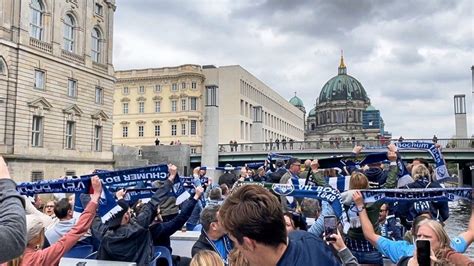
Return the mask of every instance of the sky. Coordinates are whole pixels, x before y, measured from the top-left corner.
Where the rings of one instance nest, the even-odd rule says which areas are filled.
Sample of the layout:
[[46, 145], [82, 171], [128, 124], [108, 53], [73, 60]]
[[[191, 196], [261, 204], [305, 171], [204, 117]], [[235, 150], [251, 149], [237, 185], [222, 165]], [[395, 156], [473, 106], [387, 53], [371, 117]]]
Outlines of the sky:
[[432, 138], [435, 133], [440, 138], [451, 138], [455, 133], [453, 98], [454, 94], [466, 94], [468, 118], [468, 136], [474, 134], [474, 123], [472, 119], [472, 82], [471, 67], [474, 63], [473, 56], [474, 0], [426, 0], [422, 1], [362, 0], [153, 0], [118, 0], [114, 24], [114, 65], [116, 70], [172, 66], [190, 64], [223, 66], [228, 65], [240, 65], [288, 100], [296, 94], [303, 100], [307, 112], [314, 107], [316, 99], [325, 83], [336, 75], [342, 49], [348, 73], [362, 83], [374, 107], [380, 110], [386, 125], [385, 129], [393, 134], [393, 138]]

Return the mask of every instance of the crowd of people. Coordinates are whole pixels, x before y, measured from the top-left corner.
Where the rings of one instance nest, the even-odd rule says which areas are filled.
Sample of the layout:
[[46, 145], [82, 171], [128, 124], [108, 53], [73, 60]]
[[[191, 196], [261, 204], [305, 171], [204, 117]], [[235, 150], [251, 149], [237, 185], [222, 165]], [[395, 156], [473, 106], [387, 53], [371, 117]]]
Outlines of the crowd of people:
[[[242, 167], [239, 171], [227, 164], [224, 172], [215, 182], [207, 175], [205, 167], [196, 167], [191, 178], [180, 177], [174, 164], [169, 166], [167, 180], [155, 181], [152, 185], [156, 190], [150, 199], [131, 202], [125, 200], [127, 192], [124, 188], [116, 191], [115, 198], [119, 211], [104, 223], [97, 211], [100, 197], [104, 189], [98, 176], [91, 177], [91, 193], [79, 195], [84, 211], [78, 216], [73, 214], [75, 199], [67, 198], [45, 202], [41, 208], [34, 199], [18, 195], [16, 183], [11, 180], [6, 163], [0, 156], [0, 243], [0, 265], [58, 265], [62, 257], [72, 249], [81, 246], [91, 246], [95, 259], [102, 260], [134, 262], [138, 265], [167, 265], [155, 260], [159, 247], [170, 254], [173, 265], [209, 266], [215, 265], [382, 265], [389, 262], [395, 265], [419, 265], [416, 244], [418, 239], [430, 241], [431, 265], [474, 265], [473, 260], [463, 254], [474, 240], [474, 212], [465, 231], [457, 236], [449, 236], [443, 227], [449, 216], [448, 202], [426, 201], [388, 203], [381, 201], [366, 203], [360, 190], [399, 188], [397, 162], [399, 158], [395, 145], [389, 145], [386, 157], [389, 161], [372, 163], [361, 167], [349, 167], [342, 169], [320, 169], [318, 160], [307, 160], [302, 163], [299, 159], [292, 157], [285, 160], [268, 161], [257, 169]], [[336, 218], [336, 211], [328, 201], [312, 198], [291, 198], [284, 195], [277, 195], [260, 184], [266, 183], [329, 187], [329, 178], [349, 176], [349, 190], [339, 191], [344, 215]], [[412, 181], [402, 186], [406, 189], [443, 187], [436, 179], [429, 163], [423, 159], [414, 159], [407, 167], [411, 174]], [[171, 235], [183, 228], [201, 233], [190, 251], [191, 257], [175, 256], [171, 247]], [[185, 182], [190, 196], [182, 202], [173, 192], [178, 182]], [[337, 219], [338, 228], [334, 231], [327, 231], [325, 220], [332, 217]], [[354, 155], [359, 154], [362, 148], [356, 146], [353, 151]]]

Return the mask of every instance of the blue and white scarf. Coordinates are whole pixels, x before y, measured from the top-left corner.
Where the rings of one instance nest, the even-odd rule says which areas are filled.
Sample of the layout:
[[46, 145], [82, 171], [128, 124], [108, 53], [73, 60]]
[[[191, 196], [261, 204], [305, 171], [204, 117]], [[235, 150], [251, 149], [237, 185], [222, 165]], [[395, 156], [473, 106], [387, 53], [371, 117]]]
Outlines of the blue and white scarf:
[[434, 143], [420, 142], [408, 142], [402, 141], [404, 142], [399, 142], [395, 143], [399, 150], [425, 150], [430, 153], [434, 160], [436, 167], [435, 172], [436, 180], [440, 181], [446, 178], [449, 178], [449, 174], [442, 155], [440, 151]]
[[76, 199], [75, 210], [78, 211], [84, 210], [78, 196], [82, 193], [91, 193], [91, 177], [95, 175], [99, 176], [103, 185], [103, 190], [99, 204], [99, 213], [104, 223], [122, 209], [115, 202], [112, 194], [108, 191], [109, 187], [119, 184], [126, 184], [130, 182], [141, 181], [165, 180], [168, 176], [168, 165], [155, 165], [145, 167], [113, 171], [98, 171], [94, 174], [79, 176], [53, 180], [43, 180], [35, 182], [24, 182], [17, 184], [17, 191], [21, 194], [31, 196], [35, 194], [50, 193], [76, 193]]
[[385, 202], [389, 202], [406, 201], [410, 202], [427, 201], [452, 201], [462, 199], [468, 200], [472, 201], [472, 193], [473, 189], [469, 187], [464, 187], [460, 188], [425, 188], [417, 189], [413, 188], [407, 189], [387, 189], [365, 190], [361, 190], [365, 203], [370, 203], [375, 202], [381, 200]]

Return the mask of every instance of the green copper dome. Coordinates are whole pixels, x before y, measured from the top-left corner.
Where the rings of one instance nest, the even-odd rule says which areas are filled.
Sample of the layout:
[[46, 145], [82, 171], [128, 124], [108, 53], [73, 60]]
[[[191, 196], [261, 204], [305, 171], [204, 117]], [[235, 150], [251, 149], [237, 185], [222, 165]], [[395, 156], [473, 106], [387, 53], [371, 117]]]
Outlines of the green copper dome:
[[316, 114], [316, 107], [315, 107], [311, 109], [308, 115], [311, 116], [315, 116]]
[[347, 70], [343, 60], [342, 55], [340, 65], [338, 69], [338, 75], [330, 79], [323, 87], [320, 93], [319, 98], [319, 103], [329, 102], [334, 101], [351, 101], [358, 100], [362, 101], [369, 102], [369, 99], [365, 90], [362, 85], [358, 80], [351, 76], [347, 74]]
[[304, 107], [303, 101], [298, 97], [296, 95], [290, 99], [289, 102], [290, 103], [295, 106], [298, 107]]

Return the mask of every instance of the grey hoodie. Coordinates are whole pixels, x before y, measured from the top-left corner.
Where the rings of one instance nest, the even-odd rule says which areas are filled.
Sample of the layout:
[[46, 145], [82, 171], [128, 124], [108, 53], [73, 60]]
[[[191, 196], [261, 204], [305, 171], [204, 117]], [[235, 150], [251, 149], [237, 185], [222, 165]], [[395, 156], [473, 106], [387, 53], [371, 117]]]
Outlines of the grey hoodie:
[[0, 179], [0, 242], [2, 246], [0, 249], [0, 263], [8, 261], [22, 255], [26, 246], [26, 220], [24, 206], [24, 200], [16, 190], [16, 183], [10, 179]]

